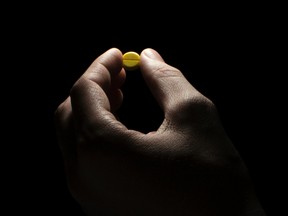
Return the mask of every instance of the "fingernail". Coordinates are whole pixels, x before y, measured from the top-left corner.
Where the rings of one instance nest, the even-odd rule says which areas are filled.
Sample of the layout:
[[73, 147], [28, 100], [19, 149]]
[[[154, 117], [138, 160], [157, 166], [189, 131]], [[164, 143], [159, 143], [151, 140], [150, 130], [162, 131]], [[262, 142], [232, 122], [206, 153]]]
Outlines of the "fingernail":
[[151, 49], [146, 49], [142, 52], [149, 58], [155, 60], [161, 60], [161, 61], [163, 60], [159, 54], [155, 51]]

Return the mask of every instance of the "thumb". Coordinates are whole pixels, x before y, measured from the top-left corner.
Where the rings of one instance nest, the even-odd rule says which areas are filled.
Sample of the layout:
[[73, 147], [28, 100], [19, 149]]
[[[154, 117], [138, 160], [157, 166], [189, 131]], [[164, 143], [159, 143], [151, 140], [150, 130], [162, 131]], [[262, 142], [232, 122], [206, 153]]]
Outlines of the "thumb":
[[196, 94], [199, 93], [188, 81], [181, 72], [176, 68], [166, 64], [160, 54], [151, 48], [147, 48], [142, 51], [140, 57], [140, 68], [144, 78], [150, 90], [161, 107], [166, 114], [170, 110], [175, 108], [180, 104], [191, 98]]

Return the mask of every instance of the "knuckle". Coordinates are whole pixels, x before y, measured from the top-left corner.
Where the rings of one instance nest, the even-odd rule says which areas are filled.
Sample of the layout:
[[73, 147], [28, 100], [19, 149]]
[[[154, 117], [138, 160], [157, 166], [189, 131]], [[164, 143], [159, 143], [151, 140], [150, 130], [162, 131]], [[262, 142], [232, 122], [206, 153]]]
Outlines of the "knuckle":
[[54, 112], [54, 120], [55, 122], [59, 122], [63, 117], [66, 110], [65, 103], [66, 105], [66, 101], [63, 102], [58, 106]]
[[77, 95], [79, 91], [83, 88], [84, 82], [83, 84], [83, 79], [81, 78], [79, 79], [75, 82], [70, 90], [70, 95], [72, 96]]
[[182, 74], [179, 69], [176, 68], [168, 65], [161, 62], [154, 68], [153, 74], [151, 75], [155, 77], [153, 78], [159, 79], [166, 78], [164, 79], [171, 77], [182, 77]]
[[171, 109], [171, 116], [176, 116], [179, 122], [198, 122], [196, 123], [202, 122], [206, 122], [210, 119], [214, 119], [216, 112], [216, 108], [213, 102], [209, 99], [203, 95], [199, 93], [198, 93], [188, 97], [180, 99], [174, 105]]
[[215, 107], [213, 102], [211, 100], [199, 93], [195, 96], [187, 100], [186, 105], [187, 109], [191, 110], [189, 111], [191, 112], [195, 112], [199, 114], [203, 113], [204, 114], [209, 114], [213, 111]]

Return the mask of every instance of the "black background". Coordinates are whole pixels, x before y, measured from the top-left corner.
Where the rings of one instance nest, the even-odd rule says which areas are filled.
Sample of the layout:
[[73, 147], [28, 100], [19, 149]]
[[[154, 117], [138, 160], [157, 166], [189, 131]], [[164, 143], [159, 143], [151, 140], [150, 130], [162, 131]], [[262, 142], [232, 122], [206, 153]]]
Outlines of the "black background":
[[[89, 22], [67, 18], [51, 20], [55, 16], [50, 16], [37, 23], [37, 16], [21, 21], [13, 29], [10, 24], [11, 35], [4, 33], [8, 38], [3, 40], [6, 48], [3, 52], [8, 60], [4, 63], [9, 64], [3, 75], [3, 85], [9, 85], [3, 89], [2, 106], [5, 125], [4, 135], [9, 138], [4, 140], [8, 147], [3, 153], [5, 171], [3, 189], [8, 192], [4, 199], [9, 204], [5, 205], [11, 213], [20, 210], [31, 215], [83, 215], [78, 205], [71, 197], [66, 186], [61, 154], [57, 142], [53, 119], [54, 112], [59, 104], [68, 96], [70, 88], [97, 56], [112, 47], [118, 47], [122, 52], [131, 51], [141, 52], [146, 47], [153, 48], [159, 52], [167, 63], [180, 69], [191, 83], [201, 92], [212, 100], [217, 107], [224, 126], [229, 136], [242, 156], [249, 170], [259, 198], [265, 210], [272, 215], [281, 208], [279, 197], [282, 190], [280, 174], [284, 172], [277, 163], [279, 147], [283, 142], [278, 137], [280, 131], [275, 115], [283, 105], [279, 99], [276, 88], [281, 87], [271, 60], [271, 45], [267, 27], [270, 19], [265, 19], [252, 11], [239, 12], [203, 14], [195, 20], [191, 18], [181, 25], [172, 18], [168, 20], [163, 18], [154, 23], [147, 19], [129, 29], [115, 18], [108, 23], [103, 24], [103, 18], [88, 18]], [[123, 87], [124, 103], [120, 111], [121, 120], [129, 127], [144, 131], [155, 130], [162, 121], [162, 114], [146, 87], [139, 72], [127, 73], [127, 79]]]

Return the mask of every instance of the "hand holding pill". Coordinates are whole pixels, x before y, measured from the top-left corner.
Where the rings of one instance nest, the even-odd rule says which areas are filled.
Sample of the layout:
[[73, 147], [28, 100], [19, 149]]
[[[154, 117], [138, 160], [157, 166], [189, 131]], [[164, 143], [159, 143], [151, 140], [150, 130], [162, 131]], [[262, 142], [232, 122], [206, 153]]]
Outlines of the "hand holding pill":
[[[59, 105], [55, 113], [55, 123], [59, 142], [63, 155], [68, 185], [71, 193], [87, 215], [148, 216], [186, 216], [190, 215], [217, 216], [236, 216], [265, 215], [254, 190], [245, 165], [223, 128], [216, 108], [212, 101], [199, 92], [183, 75], [181, 71], [165, 62], [159, 53], [152, 49], [145, 49], [139, 54], [132, 52], [124, 54], [117, 48], [111, 48], [97, 58], [79, 79], [75, 83], [65, 101]], [[121, 107], [123, 100], [123, 94], [121, 89], [126, 77], [126, 70], [133, 70], [139, 68], [146, 83], [162, 110], [164, 115], [162, 123], [157, 130], [146, 133], [128, 128], [114, 114]]]

